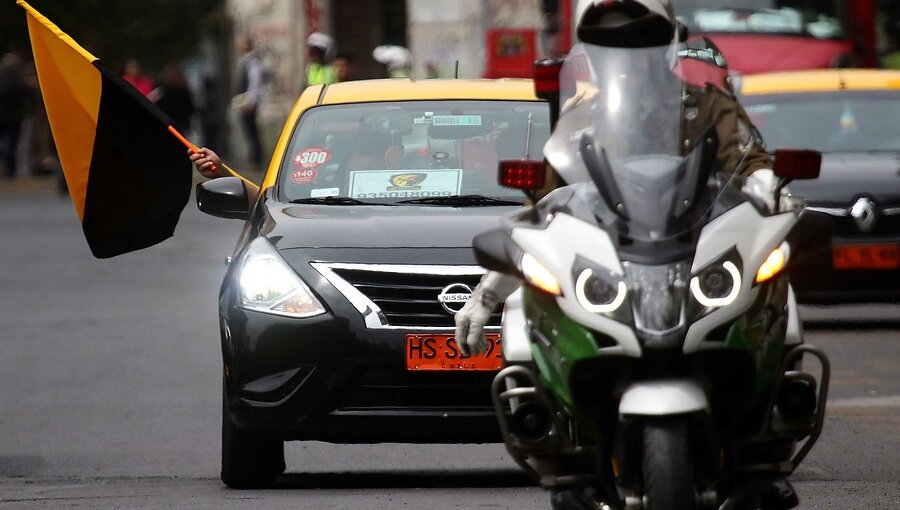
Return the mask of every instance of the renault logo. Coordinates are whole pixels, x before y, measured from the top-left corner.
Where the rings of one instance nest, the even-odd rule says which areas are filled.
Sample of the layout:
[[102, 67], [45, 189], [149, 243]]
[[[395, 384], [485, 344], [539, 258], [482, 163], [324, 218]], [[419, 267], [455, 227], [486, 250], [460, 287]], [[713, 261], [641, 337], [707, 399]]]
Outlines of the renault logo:
[[865, 232], [871, 232], [877, 220], [878, 215], [875, 202], [867, 197], [860, 197], [853, 205], [850, 210], [850, 214], [853, 218], [860, 231]]
[[454, 283], [443, 288], [437, 299], [442, 306], [448, 313], [455, 314], [461, 310], [472, 293], [472, 289], [467, 285], [459, 283]]

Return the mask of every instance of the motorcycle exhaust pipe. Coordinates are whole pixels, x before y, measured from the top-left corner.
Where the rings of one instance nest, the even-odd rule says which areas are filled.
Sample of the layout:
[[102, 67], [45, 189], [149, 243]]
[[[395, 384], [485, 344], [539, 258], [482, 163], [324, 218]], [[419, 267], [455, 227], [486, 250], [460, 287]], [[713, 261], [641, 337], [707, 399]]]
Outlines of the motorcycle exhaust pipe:
[[802, 424], [810, 422], [817, 408], [817, 399], [815, 385], [805, 378], [794, 377], [790, 378], [786, 377], [779, 389], [776, 398], [776, 408], [779, 414], [788, 424]]
[[538, 402], [534, 401], [526, 401], [517, 406], [512, 413], [510, 420], [510, 431], [525, 441], [532, 442], [538, 442], [544, 439], [550, 434], [553, 424], [550, 412], [545, 406]]

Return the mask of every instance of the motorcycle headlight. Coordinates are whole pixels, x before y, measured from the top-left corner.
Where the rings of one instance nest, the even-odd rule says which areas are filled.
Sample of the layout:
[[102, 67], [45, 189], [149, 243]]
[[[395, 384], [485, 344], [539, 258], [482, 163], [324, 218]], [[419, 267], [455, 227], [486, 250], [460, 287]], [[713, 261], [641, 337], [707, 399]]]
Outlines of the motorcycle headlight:
[[268, 244], [262, 237], [251, 242], [243, 258], [238, 277], [240, 290], [240, 306], [246, 309], [292, 317], [308, 317], [324, 313], [325, 309], [308, 287]]
[[592, 313], [606, 315], [620, 322], [630, 323], [631, 316], [629, 307], [623, 307], [628, 297], [628, 289], [623, 277], [578, 255], [573, 266], [572, 275], [575, 282], [574, 288], [576, 300], [586, 310]]
[[684, 323], [683, 311], [686, 293], [686, 283], [690, 265], [686, 260], [670, 264], [655, 266], [642, 265], [630, 262], [623, 263], [631, 298], [635, 323], [638, 329], [655, 337], [677, 328]]
[[561, 288], [558, 279], [544, 266], [532, 256], [528, 253], [524, 253], [520, 263], [520, 267], [523, 275], [528, 282], [539, 289], [556, 296], [561, 295]]
[[741, 289], [741, 275], [738, 266], [740, 261], [735, 250], [703, 268], [691, 278], [690, 283], [691, 292], [695, 300], [709, 311], [729, 305], [735, 301]]

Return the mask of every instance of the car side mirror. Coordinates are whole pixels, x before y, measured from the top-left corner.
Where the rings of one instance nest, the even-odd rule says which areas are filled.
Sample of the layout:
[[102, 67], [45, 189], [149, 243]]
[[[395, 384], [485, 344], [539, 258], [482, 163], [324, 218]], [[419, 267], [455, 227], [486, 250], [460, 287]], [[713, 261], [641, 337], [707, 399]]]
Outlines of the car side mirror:
[[196, 188], [196, 199], [199, 210], [210, 215], [225, 218], [248, 219], [250, 209], [250, 195], [243, 180], [237, 177], [223, 177], [199, 183]]
[[777, 176], [787, 180], [805, 180], [818, 178], [820, 171], [822, 156], [820, 152], [812, 150], [800, 149], [779, 149], [775, 151], [773, 173]]
[[502, 228], [498, 228], [476, 235], [473, 240], [473, 248], [477, 263], [488, 270], [514, 275], [519, 275], [518, 262], [522, 254], [522, 250], [510, 237], [507, 231]]

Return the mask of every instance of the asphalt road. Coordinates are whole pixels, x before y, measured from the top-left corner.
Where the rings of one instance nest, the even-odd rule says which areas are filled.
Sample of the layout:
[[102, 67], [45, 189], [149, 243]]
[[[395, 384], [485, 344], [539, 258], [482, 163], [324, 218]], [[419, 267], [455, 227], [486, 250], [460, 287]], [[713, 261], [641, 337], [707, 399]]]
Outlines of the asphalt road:
[[[0, 508], [143, 508], [334, 509], [549, 508], [546, 494], [525, 480], [500, 445], [334, 445], [322, 443], [289, 443], [287, 450], [288, 472], [276, 490], [241, 492], [226, 490], [218, 479], [221, 369], [215, 302], [224, 264], [242, 224], [204, 216], [189, 203], [174, 238], [148, 250], [107, 260], [93, 259], [85, 243], [72, 205], [45, 189], [0, 189]], [[833, 377], [828, 419], [822, 439], [793, 478], [806, 509], [900, 509], [900, 305], [803, 308], [809, 327], [807, 341], [825, 348], [833, 362]]]

